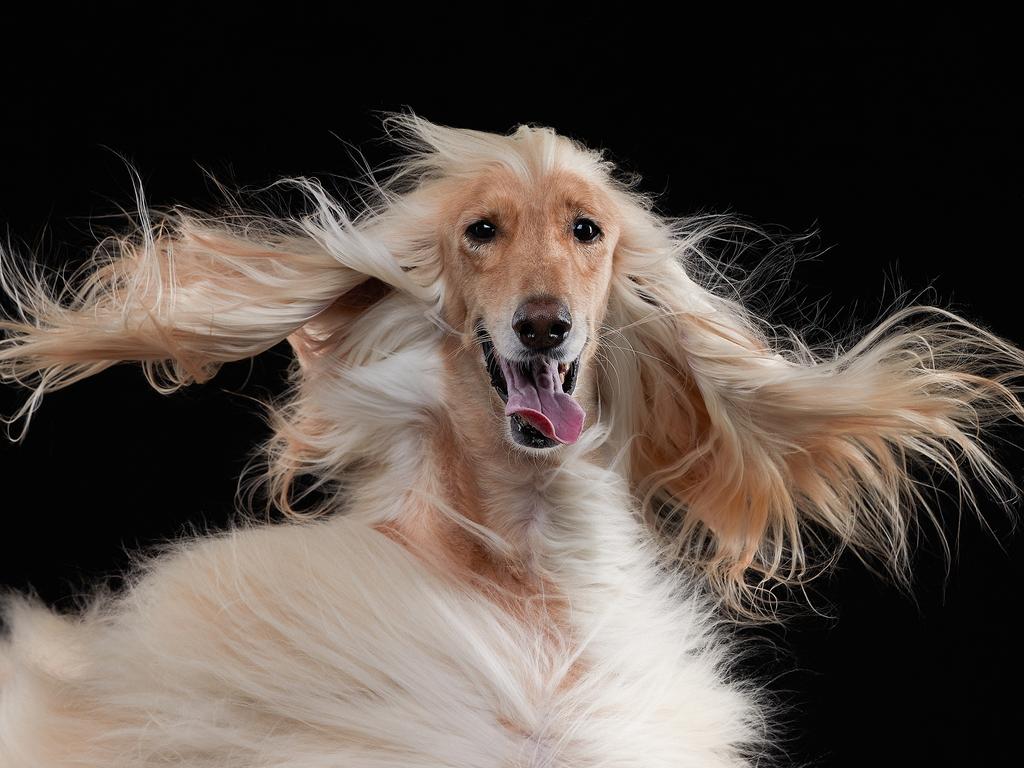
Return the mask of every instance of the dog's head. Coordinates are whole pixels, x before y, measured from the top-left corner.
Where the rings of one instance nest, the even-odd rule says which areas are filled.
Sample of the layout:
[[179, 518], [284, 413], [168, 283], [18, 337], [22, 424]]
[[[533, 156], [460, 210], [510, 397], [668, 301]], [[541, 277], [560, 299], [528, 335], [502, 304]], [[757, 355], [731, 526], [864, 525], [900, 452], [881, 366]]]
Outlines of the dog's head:
[[591, 372], [605, 317], [620, 226], [617, 206], [602, 186], [569, 169], [555, 166], [519, 169], [496, 165], [451, 186], [438, 236], [447, 288], [445, 316], [451, 326], [461, 331], [463, 348], [474, 361], [473, 384], [490, 391], [490, 403], [502, 414], [508, 440], [519, 449], [543, 452], [577, 440], [596, 404]]

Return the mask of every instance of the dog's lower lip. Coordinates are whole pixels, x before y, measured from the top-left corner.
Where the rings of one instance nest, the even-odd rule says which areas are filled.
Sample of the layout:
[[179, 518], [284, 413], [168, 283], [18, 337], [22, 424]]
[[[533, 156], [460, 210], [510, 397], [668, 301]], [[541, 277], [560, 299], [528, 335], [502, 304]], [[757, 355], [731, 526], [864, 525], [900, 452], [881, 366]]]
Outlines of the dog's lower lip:
[[522, 435], [526, 445], [533, 448], [542, 449], [551, 448], [559, 445], [556, 441], [547, 437], [519, 415], [515, 414], [509, 417], [512, 429]]

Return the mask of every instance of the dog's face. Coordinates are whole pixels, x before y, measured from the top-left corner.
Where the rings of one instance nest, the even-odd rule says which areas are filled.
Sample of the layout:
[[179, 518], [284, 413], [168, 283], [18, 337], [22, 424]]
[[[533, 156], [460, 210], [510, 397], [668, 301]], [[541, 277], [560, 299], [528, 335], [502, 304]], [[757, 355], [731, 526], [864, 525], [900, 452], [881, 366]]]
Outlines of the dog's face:
[[449, 294], [446, 299], [447, 320], [463, 331], [463, 352], [477, 356], [476, 384], [489, 391], [490, 406], [506, 415], [506, 436], [514, 445], [542, 452], [578, 439], [587, 412], [594, 409], [591, 366], [607, 304], [614, 252], [619, 233], [615, 204], [599, 185], [566, 171], [556, 171], [528, 180], [508, 169], [493, 169], [471, 180], [453, 183], [441, 240]]

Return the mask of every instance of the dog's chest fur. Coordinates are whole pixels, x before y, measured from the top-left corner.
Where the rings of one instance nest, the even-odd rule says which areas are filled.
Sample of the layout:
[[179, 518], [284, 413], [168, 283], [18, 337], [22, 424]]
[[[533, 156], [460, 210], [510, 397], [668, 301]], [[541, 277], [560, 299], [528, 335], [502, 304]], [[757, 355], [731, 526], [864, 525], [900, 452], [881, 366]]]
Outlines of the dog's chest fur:
[[[723, 681], [722, 650], [710, 633], [707, 616], [693, 599], [668, 589], [649, 561], [614, 476], [583, 463], [554, 477], [532, 501], [540, 506], [531, 535], [538, 559], [526, 566], [550, 594], [519, 592], [506, 604], [531, 607], [515, 616], [493, 596], [443, 576], [400, 543], [351, 516], [311, 524], [246, 530], [192, 544], [157, 563], [143, 582], [108, 615], [93, 614], [83, 624], [52, 626], [44, 615], [20, 622], [12, 653], [35, 653], [33, 665], [19, 665], [14, 673], [36, 706], [6, 714], [3, 738], [33, 745], [32, 766], [66, 765], [73, 755], [85, 765], [156, 765], [174, 756], [193, 766], [275, 765], [331, 766], [706, 766], [743, 764], [739, 747], [750, 739], [753, 710], [746, 696]], [[33, 738], [33, 729], [55, 729], [50, 739]]]

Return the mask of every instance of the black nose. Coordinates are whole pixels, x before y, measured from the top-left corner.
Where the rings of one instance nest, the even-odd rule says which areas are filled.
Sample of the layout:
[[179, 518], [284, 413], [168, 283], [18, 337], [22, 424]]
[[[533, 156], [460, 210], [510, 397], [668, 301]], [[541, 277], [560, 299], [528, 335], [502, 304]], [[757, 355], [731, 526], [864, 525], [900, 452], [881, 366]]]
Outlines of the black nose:
[[567, 307], [564, 303], [553, 298], [530, 299], [519, 306], [512, 318], [512, 326], [524, 346], [533, 351], [546, 351], [554, 348], [563, 342], [572, 327], [571, 316]]

